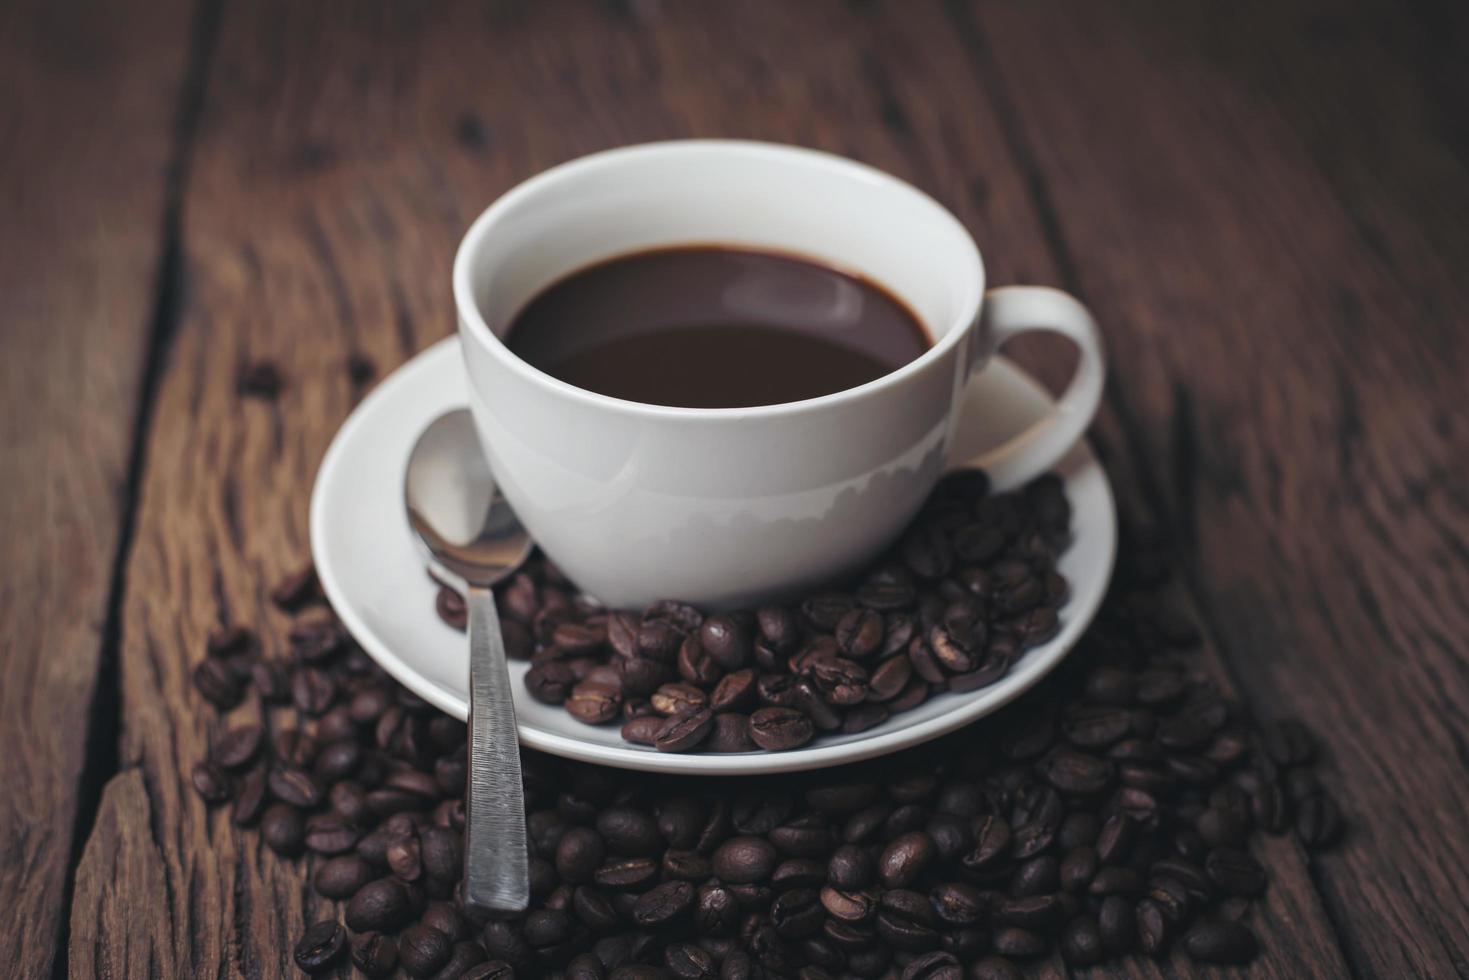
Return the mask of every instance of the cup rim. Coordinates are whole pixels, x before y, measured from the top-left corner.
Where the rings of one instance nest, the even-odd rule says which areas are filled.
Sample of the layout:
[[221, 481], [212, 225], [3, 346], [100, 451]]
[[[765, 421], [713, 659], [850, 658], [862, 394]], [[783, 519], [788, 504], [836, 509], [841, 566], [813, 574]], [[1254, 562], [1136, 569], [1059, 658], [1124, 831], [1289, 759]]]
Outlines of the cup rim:
[[[908, 182], [875, 167], [825, 151], [787, 144], [737, 139], [681, 139], [634, 144], [596, 152], [558, 164], [522, 181], [493, 201], [472, 223], [457, 249], [452, 271], [452, 288], [459, 318], [471, 337], [526, 381], [546, 387], [586, 405], [661, 419], [729, 419], [774, 418], [837, 406], [901, 384], [947, 355], [979, 317], [985, 286], [985, 272], [981, 252], [965, 225], [936, 199]], [[659, 405], [614, 397], [575, 386], [541, 370], [519, 357], [490, 329], [474, 297], [471, 279], [472, 260], [502, 215], [528, 196], [552, 190], [556, 185], [614, 160], [643, 156], [710, 151], [774, 158], [826, 167], [850, 177], [911, 196], [916, 203], [933, 208], [940, 221], [949, 222], [958, 233], [959, 246], [965, 249], [974, 268], [958, 313], [935, 343], [915, 359], [862, 385], [803, 400], [745, 407], [699, 408]]]

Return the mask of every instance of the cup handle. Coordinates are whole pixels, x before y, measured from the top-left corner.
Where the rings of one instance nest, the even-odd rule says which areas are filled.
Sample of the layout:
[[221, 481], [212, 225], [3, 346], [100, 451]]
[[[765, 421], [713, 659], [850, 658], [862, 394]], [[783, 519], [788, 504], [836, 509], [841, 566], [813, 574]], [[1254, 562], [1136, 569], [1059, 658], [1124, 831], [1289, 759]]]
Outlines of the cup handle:
[[1087, 309], [1071, 295], [1051, 287], [1013, 286], [988, 290], [982, 312], [976, 354], [971, 362], [970, 382], [1005, 342], [1024, 332], [1038, 330], [1062, 334], [1079, 348], [1080, 357], [1076, 372], [1064, 393], [1046, 416], [993, 449], [967, 463], [985, 470], [993, 485], [1004, 488], [1016, 487], [1048, 471], [1082, 437], [1098, 410], [1106, 372], [1100, 335], [1095, 321]]

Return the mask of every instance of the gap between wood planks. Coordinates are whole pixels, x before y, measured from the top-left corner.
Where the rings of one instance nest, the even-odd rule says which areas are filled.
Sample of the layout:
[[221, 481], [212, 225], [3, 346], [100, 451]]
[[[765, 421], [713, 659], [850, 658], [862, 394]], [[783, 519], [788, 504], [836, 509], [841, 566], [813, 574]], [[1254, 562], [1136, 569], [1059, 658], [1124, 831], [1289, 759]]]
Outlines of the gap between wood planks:
[[88, 713], [85, 756], [79, 777], [76, 808], [52, 976], [58, 980], [69, 976], [70, 964], [71, 911], [82, 854], [96, 825], [105, 788], [120, 771], [121, 701], [118, 662], [122, 632], [122, 608], [126, 587], [126, 572], [134, 543], [140, 490], [159, 383], [182, 314], [187, 265], [182, 244], [183, 203], [191, 156], [203, 103], [211, 54], [218, 35], [222, 0], [198, 0], [194, 8], [187, 64], [178, 97], [170, 156], [164, 184], [161, 242], [162, 256], [154, 289], [154, 302], [123, 493], [119, 534], [110, 574], [97, 677]]
[[[1198, 577], [1193, 546], [1196, 540], [1191, 468], [1185, 470], [1194, 458], [1193, 443], [1196, 435], [1189, 392], [1180, 385], [1174, 389], [1171, 456], [1179, 466], [1178, 478], [1165, 485], [1157, 476], [1147, 438], [1119, 385], [1109, 382], [1104, 391], [1105, 403], [1116, 417], [1126, 443], [1118, 449], [1128, 456], [1142, 501], [1163, 527], [1183, 587], [1203, 622], [1236, 698], [1249, 710], [1253, 711], [1218, 627], [1217, 616]], [[1028, 192], [1064, 288], [1085, 302], [1086, 298], [1074, 258], [1043, 173], [1028, 140], [1023, 122], [1002, 75], [989, 52], [989, 45], [966, 0], [947, 0], [946, 9], [961, 42], [970, 52], [978, 72], [991, 95], [990, 101], [1010, 150], [1022, 170]], [[1337, 947], [1344, 951], [1343, 926], [1332, 903], [1325, 900], [1324, 887], [1316, 863], [1307, 856], [1302, 861]], [[1344, 961], [1354, 977], [1361, 976], [1358, 964], [1344, 955]], [[1176, 489], [1171, 497], [1163, 488], [1170, 485]]]

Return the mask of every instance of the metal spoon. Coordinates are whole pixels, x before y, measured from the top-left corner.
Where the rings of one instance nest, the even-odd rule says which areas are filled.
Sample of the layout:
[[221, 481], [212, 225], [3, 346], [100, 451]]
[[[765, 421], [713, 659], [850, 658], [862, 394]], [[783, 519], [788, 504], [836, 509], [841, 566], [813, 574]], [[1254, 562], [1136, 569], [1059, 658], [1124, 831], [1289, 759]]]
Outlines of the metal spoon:
[[478, 441], [469, 411], [461, 409], [440, 416], [423, 431], [410, 454], [404, 485], [407, 515], [435, 573], [451, 584], [462, 585], [467, 598], [470, 651], [469, 768], [467, 792], [464, 897], [468, 904], [492, 913], [513, 914], [525, 911], [529, 902], [528, 854], [517, 728], [501, 628], [491, 587], [511, 574], [527, 559], [533, 542], [497, 489]]

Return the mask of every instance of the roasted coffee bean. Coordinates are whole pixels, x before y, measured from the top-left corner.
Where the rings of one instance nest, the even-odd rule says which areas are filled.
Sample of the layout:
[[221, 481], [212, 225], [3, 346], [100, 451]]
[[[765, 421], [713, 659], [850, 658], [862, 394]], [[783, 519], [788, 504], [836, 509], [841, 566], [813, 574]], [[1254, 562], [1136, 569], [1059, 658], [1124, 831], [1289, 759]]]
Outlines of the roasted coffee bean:
[[270, 769], [268, 777], [268, 787], [275, 797], [298, 808], [311, 809], [320, 805], [324, 797], [324, 792], [320, 784], [308, 773], [301, 769], [290, 767], [278, 767]]
[[883, 893], [879, 901], [876, 919], [877, 931], [882, 938], [898, 949], [913, 952], [924, 952], [937, 946], [940, 937], [936, 929], [938, 921], [926, 897], [916, 892], [894, 888]]
[[619, 717], [621, 709], [621, 692], [610, 685], [588, 681], [584, 681], [574, 686], [564, 704], [567, 711], [578, 720], [587, 724], [601, 724]]
[[1244, 897], [1255, 897], [1263, 893], [1266, 882], [1265, 870], [1249, 852], [1234, 848], [1220, 847], [1210, 852], [1205, 863], [1205, 868], [1210, 879], [1228, 894]]
[[247, 826], [253, 824], [260, 816], [267, 802], [266, 777], [264, 770], [258, 768], [250, 771], [242, 778], [236, 790], [232, 810], [232, 821], [239, 826]]
[[568, 940], [572, 935], [574, 924], [569, 914], [563, 910], [551, 908], [533, 909], [526, 914], [521, 923], [523, 938], [534, 947], [543, 948], [556, 946]]
[[827, 865], [827, 879], [833, 887], [843, 891], [857, 890], [868, 887], [875, 876], [876, 864], [870, 852], [854, 845], [846, 844], [836, 849], [832, 854]]
[[362, 835], [361, 830], [336, 814], [326, 813], [311, 817], [306, 824], [305, 845], [316, 854], [333, 855], [341, 854], [352, 849]]
[[1064, 912], [1063, 902], [1057, 894], [1042, 894], [1021, 898], [1009, 899], [1000, 903], [994, 910], [994, 916], [997, 921], [1007, 924], [1035, 929], [1044, 928], [1054, 923]]
[[777, 652], [788, 652], [800, 641], [800, 626], [796, 615], [789, 609], [782, 607], [764, 607], [756, 611], [756, 619], [760, 639]]
[[905, 656], [892, 656], [880, 663], [869, 678], [867, 696], [870, 700], [882, 702], [889, 701], [898, 696], [907, 685], [912, 675], [912, 662]]
[[783, 751], [801, 747], [811, 741], [814, 734], [814, 727], [808, 717], [798, 711], [782, 707], [768, 707], [757, 710], [750, 716], [749, 733], [752, 740], [761, 748], [771, 751]]
[[612, 853], [625, 856], [651, 856], [657, 853], [661, 844], [661, 839], [656, 822], [651, 815], [641, 810], [623, 806], [616, 806], [603, 811], [597, 816], [596, 829]]
[[683, 641], [685, 633], [673, 624], [657, 619], [643, 621], [639, 628], [637, 643], [637, 652], [639, 656], [671, 665], [676, 661], [679, 648]]
[[291, 650], [295, 657], [306, 664], [322, 664], [341, 651], [348, 643], [349, 637], [344, 627], [329, 610], [317, 610], [298, 617], [292, 624], [288, 637]]
[[313, 880], [316, 890], [327, 898], [344, 899], [351, 897], [359, 889], [375, 877], [372, 867], [361, 857], [355, 854], [347, 854], [332, 858], [318, 865]]
[[300, 853], [304, 845], [305, 835], [305, 820], [298, 809], [283, 803], [278, 803], [267, 808], [259, 820], [262, 837], [269, 847], [277, 853], [289, 857]]
[[210, 762], [199, 762], [192, 768], [191, 781], [197, 793], [206, 803], [215, 804], [224, 802], [230, 798], [231, 791], [228, 777], [220, 766]]
[[860, 704], [853, 708], [849, 708], [848, 713], [842, 719], [842, 735], [854, 735], [877, 726], [887, 720], [887, 705], [875, 704]]
[[724, 882], [734, 884], [757, 883], [767, 880], [775, 868], [778, 857], [776, 848], [765, 838], [746, 835], [731, 838], [719, 846], [714, 852], [712, 858], [714, 873]]
[[449, 961], [452, 951], [452, 941], [437, 929], [417, 923], [404, 930], [397, 938], [399, 964], [410, 974], [416, 977], [428, 977]]
[[650, 696], [653, 709], [664, 716], [671, 716], [707, 707], [708, 697], [702, 689], [687, 683], [669, 683], [661, 686]]
[[1007, 959], [997, 956], [991, 956], [974, 963], [969, 969], [968, 980], [1021, 980], [1023, 973]]
[[677, 673], [685, 682], [706, 688], [715, 684], [722, 675], [722, 670], [719, 665], [703, 646], [698, 633], [693, 633], [686, 637], [680, 647], [676, 660]]
[[533, 698], [544, 703], [558, 705], [564, 703], [575, 683], [574, 672], [562, 661], [553, 661], [533, 665], [527, 672], [525, 679], [525, 686]]
[[700, 626], [698, 634], [701, 645], [714, 662], [725, 671], [735, 671], [743, 669], [750, 661], [753, 651], [753, 640], [745, 621], [733, 616], [720, 614], [709, 617]]
[[670, 927], [689, 914], [693, 906], [694, 890], [690, 883], [683, 881], [669, 881], [656, 886], [638, 898], [632, 909], [632, 918], [637, 925], [647, 928], [665, 928]]
[[806, 678], [799, 678], [792, 686], [793, 699], [790, 706], [803, 713], [811, 720], [814, 727], [822, 731], [832, 731], [842, 727], [844, 719], [828, 701], [825, 695], [819, 692], [815, 684]]
[[890, 841], [878, 860], [878, 871], [881, 882], [886, 888], [906, 888], [917, 880], [938, 855], [932, 838], [922, 831], [913, 831], [899, 836]]
[[294, 947], [293, 958], [297, 966], [304, 971], [312, 974], [325, 971], [341, 958], [347, 944], [347, 933], [334, 919], [317, 923], [308, 929]]
[[1200, 962], [1223, 964], [1246, 964], [1258, 954], [1258, 944], [1252, 932], [1241, 923], [1230, 921], [1208, 921], [1194, 926], [1183, 936], [1183, 945], [1190, 958]]
[[501, 961], [513, 967], [524, 968], [529, 965], [534, 953], [519, 931], [516, 925], [508, 921], [492, 920], [485, 924], [481, 934], [481, 943], [491, 962]]
[[314, 568], [309, 565], [283, 577], [271, 590], [270, 598], [280, 608], [286, 611], [294, 611], [311, 602], [319, 599], [321, 595], [319, 583]]
[[[829, 593], [818, 593], [805, 600], [801, 605], [801, 612], [812, 626], [829, 634], [834, 631], [841, 619], [853, 608], [854, 602], [851, 597], [841, 593]], [[765, 629], [762, 623], [762, 634]]]
[[653, 882], [659, 874], [659, 864], [648, 858], [627, 858], [613, 860], [598, 868], [592, 875], [592, 880], [598, 885], [608, 888], [636, 890]]
[[1047, 893], [1056, 890], [1059, 885], [1059, 863], [1055, 857], [1050, 855], [1041, 855], [1029, 859], [1018, 866], [1010, 879], [1010, 892], [1013, 897], [1024, 897]]
[[607, 631], [605, 625], [595, 626], [585, 622], [564, 622], [554, 628], [551, 638], [551, 644], [569, 656], [576, 656], [596, 652], [607, 639]]
[[555, 851], [555, 866], [558, 873], [568, 882], [579, 883], [590, 881], [597, 870], [602, 865], [606, 852], [605, 842], [595, 830], [583, 827], [569, 829], [561, 838]]
[[772, 903], [768, 914], [771, 922], [782, 936], [788, 939], [798, 939], [811, 936], [819, 930], [825, 917], [825, 911], [814, 888], [793, 888], [780, 893]]
[[354, 932], [375, 931], [393, 932], [406, 921], [411, 913], [408, 891], [402, 883], [392, 878], [381, 878], [362, 887], [355, 893], [347, 904], [345, 912], [346, 923]]
[[1059, 749], [1045, 758], [1040, 765], [1041, 771], [1048, 782], [1060, 792], [1072, 795], [1091, 795], [1103, 792], [1110, 785], [1112, 778], [1111, 766], [1103, 759], [1066, 749]]
[[651, 746], [655, 744], [657, 734], [667, 720], [663, 715], [650, 714], [634, 718], [624, 723], [620, 733], [624, 740], [635, 744]]
[[1316, 793], [1299, 801], [1295, 822], [1296, 835], [1306, 846], [1315, 849], [1324, 848], [1334, 843], [1341, 833], [1341, 818], [1338, 806], [1330, 797], [1323, 793]]
[[813, 662], [809, 672], [812, 681], [823, 698], [833, 706], [844, 707], [855, 705], [866, 699], [868, 691], [868, 672], [854, 661], [840, 657], [827, 659], [820, 659]]
[[1093, 895], [1104, 896], [1118, 894], [1134, 894], [1143, 891], [1147, 883], [1140, 873], [1130, 867], [1108, 866], [1100, 869], [1093, 877], [1087, 889]]
[[229, 730], [215, 742], [211, 754], [212, 761], [226, 769], [238, 769], [248, 765], [255, 760], [264, 741], [264, 731], [260, 725], [246, 725]]
[[654, 737], [654, 747], [661, 752], [683, 752], [692, 750], [706, 740], [713, 728], [714, 714], [708, 708], [697, 708], [685, 711], [666, 719]]
[[992, 938], [992, 944], [995, 951], [1007, 957], [1026, 958], [1043, 955], [1048, 950], [1048, 943], [1042, 935], [1019, 927], [1007, 926], [996, 930]]
[[1105, 958], [1106, 952], [1101, 931], [1096, 918], [1089, 913], [1084, 913], [1072, 919], [1063, 929], [1060, 937], [1059, 944], [1063, 958], [1069, 965], [1078, 967], [1095, 965]]
[[811, 858], [822, 857], [828, 853], [833, 842], [830, 829], [824, 820], [815, 815], [808, 814], [794, 819], [768, 832], [768, 838], [782, 854], [795, 857]]
[[709, 696], [708, 705], [712, 711], [717, 713], [746, 710], [755, 704], [757, 675], [754, 670], [745, 669], [736, 671], [723, 677]]
[[958, 960], [951, 952], [935, 951], [918, 956], [910, 961], [901, 974], [901, 980], [963, 980], [963, 971]]
[[1192, 914], [1192, 901], [1187, 886], [1178, 880], [1170, 877], [1155, 877], [1147, 894], [1157, 905], [1167, 919], [1174, 925], [1182, 925]]
[[203, 697], [220, 710], [229, 710], [240, 702], [242, 694], [241, 683], [229, 665], [219, 659], [209, 658], [200, 662], [195, 669], [193, 676], [195, 687]]
[[703, 746], [710, 752], [726, 753], [754, 751], [757, 747], [750, 737], [749, 730], [749, 717], [743, 714], [727, 712], [714, 715], [712, 730]]
[[715, 959], [712, 955], [693, 943], [682, 942], [669, 945], [664, 952], [664, 963], [671, 974], [679, 980], [715, 980], [719, 975]]
[[351, 960], [358, 970], [370, 977], [381, 978], [390, 976], [396, 969], [398, 962], [396, 941], [391, 937], [375, 932], [368, 932], [357, 936], [352, 940]]
[[430, 980], [463, 980], [470, 970], [485, 961], [484, 951], [477, 943], [463, 941], [454, 943], [449, 959], [431, 976]]
[[1166, 951], [1172, 937], [1172, 928], [1166, 915], [1154, 900], [1144, 898], [1136, 906], [1135, 921], [1138, 945], [1142, 952], [1150, 956], [1157, 957]]
[[1130, 852], [1137, 835], [1137, 823], [1130, 815], [1119, 813], [1108, 818], [1102, 826], [1097, 839], [1096, 848], [1100, 861], [1107, 864], [1112, 864], [1124, 861]]
[[1080, 893], [1088, 888], [1099, 867], [1099, 859], [1095, 849], [1086, 845], [1081, 845], [1067, 852], [1060, 865], [1059, 876], [1061, 888], [1070, 893]]
[[1136, 919], [1132, 902], [1121, 896], [1114, 895], [1103, 899], [1099, 908], [1097, 919], [1103, 945], [1107, 951], [1115, 955], [1120, 955], [1130, 951], [1135, 941], [1136, 931]]
[[845, 656], [857, 660], [865, 660], [882, 649], [885, 633], [885, 621], [880, 613], [870, 608], [857, 607], [848, 611], [836, 625], [834, 635], [840, 649]]
[[756, 685], [757, 699], [761, 704], [782, 707], [789, 707], [794, 705], [797, 696], [794, 686], [797, 678], [787, 675], [762, 674], [758, 677]]

